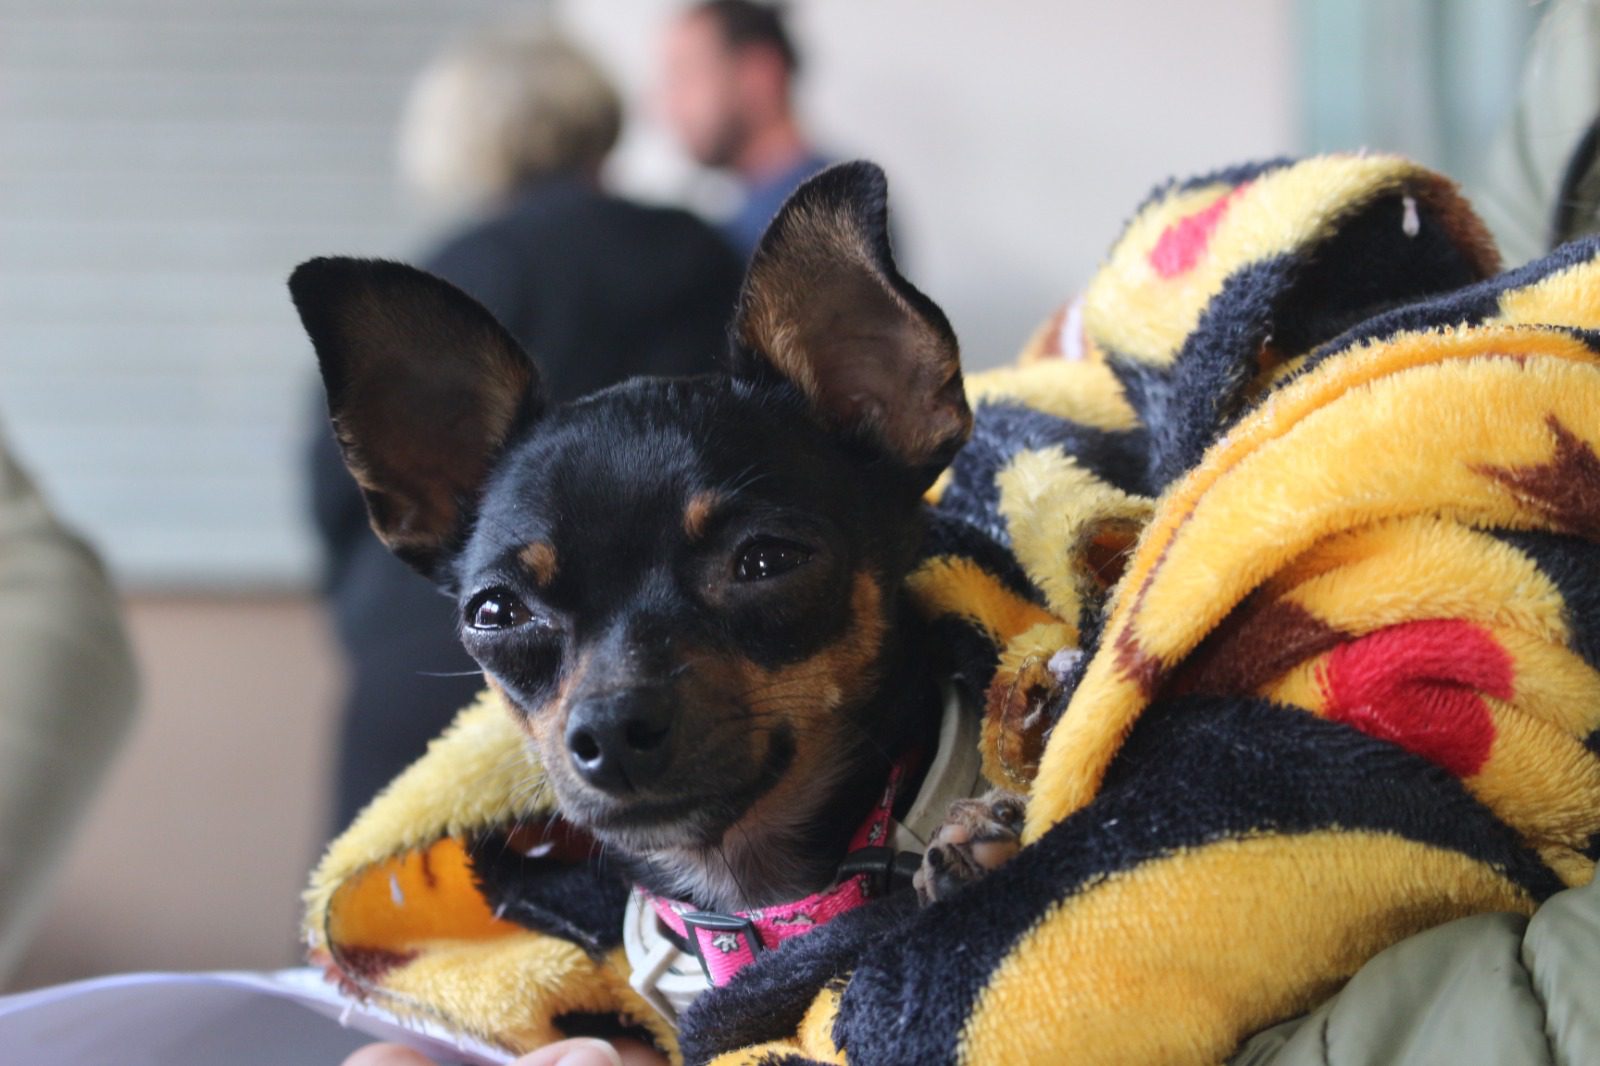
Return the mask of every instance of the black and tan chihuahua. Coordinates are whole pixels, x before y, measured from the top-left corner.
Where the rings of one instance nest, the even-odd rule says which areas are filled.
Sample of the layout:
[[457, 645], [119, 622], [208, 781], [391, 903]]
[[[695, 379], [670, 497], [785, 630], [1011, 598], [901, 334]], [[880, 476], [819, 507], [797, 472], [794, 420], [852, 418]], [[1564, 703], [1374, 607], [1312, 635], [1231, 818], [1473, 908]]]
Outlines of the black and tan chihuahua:
[[[645, 888], [721, 912], [767, 906], [818, 891], [833, 882], [850, 837], [882, 792], [891, 763], [937, 736], [940, 707], [923, 633], [902, 586], [923, 534], [923, 495], [971, 432], [955, 336], [941, 309], [898, 274], [887, 243], [885, 178], [875, 165], [835, 166], [804, 185], [777, 216], [753, 259], [734, 318], [729, 373], [689, 379], [639, 378], [560, 407], [543, 403], [536, 366], [483, 308], [444, 281], [394, 262], [315, 259], [294, 272], [291, 293], [317, 351], [338, 440], [365, 496], [375, 530], [393, 551], [459, 601], [462, 639], [525, 732], [564, 818], [599, 838]], [[942, 838], [920, 880], [925, 896], [976, 873], [972, 843], [1015, 840], [1020, 804], [969, 808]]]

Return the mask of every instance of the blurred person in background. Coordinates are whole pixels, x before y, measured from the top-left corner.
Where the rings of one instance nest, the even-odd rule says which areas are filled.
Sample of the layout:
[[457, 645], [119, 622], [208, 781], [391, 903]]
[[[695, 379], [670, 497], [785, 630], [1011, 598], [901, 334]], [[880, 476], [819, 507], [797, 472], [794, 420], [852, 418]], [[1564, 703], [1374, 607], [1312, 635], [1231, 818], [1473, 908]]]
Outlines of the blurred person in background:
[[136, 697], [136, 677], [131, 651], [120, 619], [116, 593], [92, 550], [54, 518], [41, 494], [0, 442], [0, 984], [21, 955], [32, 923], [43, 912], [48, 890], [74, 829], [131, 723]]
[[[686, 211], [631, 203], [604, 191], [601, 169], [620, 133], [623, 117], [618, 93], [592, 59], [544, 26], [494, 27], [447, 50], [423, 72], [410, 95], [401, 131], [401, 168], [407, 183], [425, 195], [475, 219], [419, 262], [481, 301], [535, 358], [550, 402], [560, 403], [639, 374], [676, 375], [711, 371], [726, 345], [726, 331], [743, 266], [714, 231]], [[337, 752], [336, 824], [342, 828], [378, 790], [425, 750], [426, 745], [482, 687], [481, 676], [456, 639], [456, 606], [392, 556], [370, 531], [363, 502], [320, 412], [310, 462], [314, 515], [326, 556], [326, 591], [350, 671]]]
[[689, 155], [702, 165], [730, 172], [743, 187], [743, 206], [722, 225], [725, 235], [746, 259], [784, 200], [801, 182], [833, 161], [813, 147], [797, 116], [792, 92], [801, 63], [779, 5], [748, 0], [705, 0], [686, 9], [670, 25], [665, 36], [657, 103], [662, 117]]

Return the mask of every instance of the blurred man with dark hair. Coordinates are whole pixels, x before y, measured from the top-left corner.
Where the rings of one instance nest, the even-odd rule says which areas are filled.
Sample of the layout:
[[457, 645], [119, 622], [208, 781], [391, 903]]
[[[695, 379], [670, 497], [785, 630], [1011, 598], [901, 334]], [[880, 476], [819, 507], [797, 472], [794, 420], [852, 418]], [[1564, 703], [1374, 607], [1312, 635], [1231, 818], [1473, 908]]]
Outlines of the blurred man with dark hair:
[[686, 9], [673, 23], [666, 34], [658, 102], [663, 116], [691, 156], [705, 166], [731, 171], [745, 188], [742, 208], [724, 223], [724, 234], [747, 257], [784, 199], [797, 185], [831, 161], [811, 145], [796, 116], [792, 91], [800, 60], [778, 5], [747, 0], [703, 0]]

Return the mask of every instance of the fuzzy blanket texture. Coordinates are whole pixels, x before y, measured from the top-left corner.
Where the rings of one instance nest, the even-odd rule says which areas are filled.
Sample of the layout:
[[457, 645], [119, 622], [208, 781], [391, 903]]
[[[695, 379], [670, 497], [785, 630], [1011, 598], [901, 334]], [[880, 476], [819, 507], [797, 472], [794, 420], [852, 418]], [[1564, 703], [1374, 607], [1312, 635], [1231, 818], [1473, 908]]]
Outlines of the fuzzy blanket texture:
[[629, 988], [620, 940], [625, 888], [554, 815], [510, 718], [486, 695], [331, 846], [306, 895], [311, 952], [353, 990], [402, 1014], [437, 1019], [517, 1051], [577, 1033], [636, 1032], [681, 1061], [720, 1064], [1219, 1063], [1249, 1034], [1317, 1006], [1378, 952], [1420, 931], [1475, 912], [1530, 912], [1555, 892], [1591, 880], [1600, 844], [1600, 240], [1577, 243], [1506, 275], [1483, 227], [1450, 182], [1397, 157], [1335, 156], [1243, 166], [1160, 187], [1138, 208], [1090, 286], [1041, 328], [1014, 367], [969, 377], [976, 433], [929, 496], [930, 536], [908, 591], [934, 623], [939, 661], [981, 722], [985, 776], [1029, 796], [1023, 851], [982, 882], [926, 909], [894, 896], [789, 942], [695, 1003], [675, 1030]]

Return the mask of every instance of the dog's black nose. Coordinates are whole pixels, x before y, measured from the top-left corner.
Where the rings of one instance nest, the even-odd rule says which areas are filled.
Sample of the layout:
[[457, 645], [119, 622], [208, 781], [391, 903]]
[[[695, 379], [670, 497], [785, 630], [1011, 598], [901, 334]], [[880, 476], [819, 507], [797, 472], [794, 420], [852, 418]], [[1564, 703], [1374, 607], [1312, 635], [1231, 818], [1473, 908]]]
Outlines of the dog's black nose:
[[666, 694], [645, 690], [636, 690], [583, 701], [571, 708], [565, 737], [574, 768], [588, 784], [608, 792], [625, 793], [646, 787], [661, 777], [670, 759], [673, 707]]

